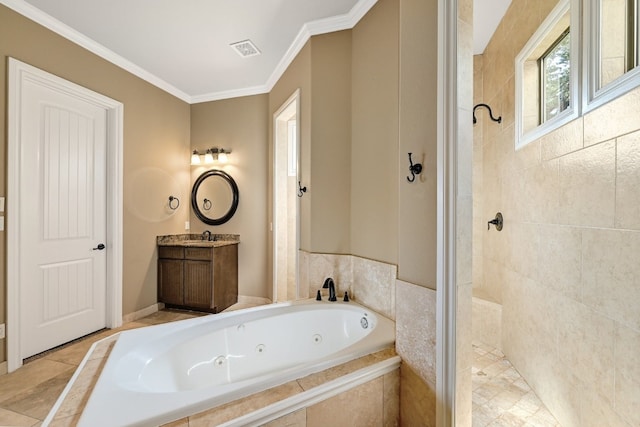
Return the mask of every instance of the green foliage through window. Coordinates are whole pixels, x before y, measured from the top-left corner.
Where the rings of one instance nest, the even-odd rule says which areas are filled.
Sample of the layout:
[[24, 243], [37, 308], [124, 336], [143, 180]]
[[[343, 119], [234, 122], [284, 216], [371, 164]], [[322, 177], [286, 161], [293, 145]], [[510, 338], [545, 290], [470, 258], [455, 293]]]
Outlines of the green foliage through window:
[[560, 37], [540, 59], [541, 83], [541, 118], [540, 123], [543, 123], [559, 114], [565, 110], [570, 106], [570, 33], [568, 28]]

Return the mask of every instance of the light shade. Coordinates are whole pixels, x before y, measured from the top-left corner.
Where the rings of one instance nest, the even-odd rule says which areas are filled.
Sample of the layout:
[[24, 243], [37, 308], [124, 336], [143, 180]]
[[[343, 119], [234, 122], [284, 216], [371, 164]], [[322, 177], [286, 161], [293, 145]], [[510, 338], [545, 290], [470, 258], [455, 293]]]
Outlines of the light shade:
[[218, 161], [221, 163], [226, 163], [228, 160], [227, 153], [223, 150], [225, 149], [220, 149], [218, 155]]
[[205, 156], [204, 161], [206, 164], [212, 164], [214, 161], [213, 155], [211, 150], [209, 148], [206, 152]]
[[197, 151], [198, 150], [194, 150], [191, 157], [191, 164], [193, 165], [200, 164], [201, 162], [200, 157]]
[[204, 164], [210, 165], [218, 163], [221, 164], [228, 162], [228, 157], [232, 150], [226, 150], [222, 148], [213, 147], [207, 149], [204, 151], [193, 150], [191, 158], [191, 165], [198, 166]]

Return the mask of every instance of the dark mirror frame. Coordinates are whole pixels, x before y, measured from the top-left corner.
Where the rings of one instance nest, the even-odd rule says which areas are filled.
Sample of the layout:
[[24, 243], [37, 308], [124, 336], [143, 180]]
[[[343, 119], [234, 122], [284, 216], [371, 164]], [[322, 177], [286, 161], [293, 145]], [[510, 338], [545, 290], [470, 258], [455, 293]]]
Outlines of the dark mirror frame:
[[[212, 169], [201, 174], [194, 183], [191, 194], [191, 204], [196, 216], [204, 223], [210, 225], [220, 225], [225, 223], [231, 219], [235, 213], [237, 209], [239, 201], [239, 192], [237, 184], [231, 176], [222, 170]], [[214, 176], [218, 176], [225, 180], [231, 188], [233, 196], [232, 202], [230, 207], [226, 214], [219, 218], [209, 218], [201, 211], [198, 205], [196, 196], [200, 185], [208, 178]]]

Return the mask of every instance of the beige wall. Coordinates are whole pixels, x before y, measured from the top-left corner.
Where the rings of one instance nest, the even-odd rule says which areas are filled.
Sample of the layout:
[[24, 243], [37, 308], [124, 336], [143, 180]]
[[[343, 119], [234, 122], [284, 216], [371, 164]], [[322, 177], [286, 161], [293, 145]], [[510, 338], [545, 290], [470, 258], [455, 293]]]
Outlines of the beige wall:
[[[485, 122], [481, 144], [482, 156], [482, 198], [483, 218], [473, 226], [483, 228], [483, 281], [481, 288], [503, 304], [502, 343], [504, 352], [563, 426], [640, 426], [640, 372], [637, 361], [640, 350], [640, 295], [638, 255], [640, 251], [640, 196], [640, 88], [593, 111], [517, 151], [514, 150], [514, 57], [554, 5], [553, 1], [537, 2], [514, 0], [482, 58], [482, 101], [487, 103], [504, 119], [501, 124], [489, 122], [484, 114], [478, 119]], [[486, 221], [501, 210], [506, 221], [502, 232], [486, 231]]]
[[[387, 149], [395, 151], [394, 162], [388, 167], [398, 200], [393, 207], [396, 219], [398, 279], [396, 283], [396, 350], [403, 360], [401, 372], [401, 425], [413, 425], [434, 426], [436, 419], [436, 303], [437, 299], [436, 286], [436, 178], [437, 60], [437, 1], [401, 0], [396, 5], [399, 22], [399, 52], [397, 56], [399, 70], [397, 74], [398, 95], [393, 100], [397, 105], [397, 122], [398, 140]], [[423, 173], [412, 183], [406, 182], [409, 171], [408, 152], [413, 152], [413, 161], [423, 163]], [[390, 22], [395, 16], [388, 13]]]
[[[265, 94], [191, 105], [191, 148], [203, 151], [214, 146], [232, 150], [228, 164], [215, 167], [229, 173], [237, 183], [239, 190], [239, 206], [235, 214], [227, 223], [217, 226], [210, 226], [203, 223], [192, 212], [191, 219], [191, 231], [197, 234], [209, 229], [212, 233], [239, 234], [241, 242], [238, 248], [239, 265], [238, 294], [246, 296], [267, 297], [267, 258], [266, 254], [268, 229], [267, 218], [268, 170], [266, 161], [268, 154], [268, 95]], [[204, 166], [193, 166], [191, 170], [191, 184], [204, 172], [211, 168]]]
[[[435, 233], [436, 67], [432, 57], [436, 54], [437, 2], [431, 2], [384, 0], [378, 2], [352, 30], [313, 37], [270, 93], [270, 117], [298, 87], [301, 91], [301, 182], [310, 189], [301, 200], [301, 249], [315, 253], [350, 254], [402, 266], [409, 281], [435, 289]], [[409, 150], [416, 152], [416, 157], [425, 164], [425, 170], [419, 182], [407, 184], [408, 161], [405, 157]], [[399, 253], [403, 254], [404, 263], [399, 263]], [[423, 43], [425, 37], [434, 43]], [[403, 196], [399, 206], [399, 192]], [[432, 25], [423, 25], [426, 19]], [[401, 63], [401, 52], [405, 52]]]
[[[437, 1], [402, 0], [400, 9], [401, 13], [400, 38], [401, 42], [400, 57], [400, 83], [399, 124], [400, 146], [397, 162], [399, 169], [396, 181], [399, 187], [398, 228], [399, 235], [398, 258], [398, 269], [399, 279], [432, 289], [436, 289], [436, 233], [437, 229], [436, 210], [436, 174], [437, 62]], [[409, 174], [408, 152], [413, 152], [413, 161], [423, 163], [423, 173], [411, 184], [405, 179]], [[433, 43], [425, 43], [429, 39]]]
[[311, 38], [311, 110], [310, 179], [307, 193], [311, 195], [310, 224], [310, 248], [312, 252], [343, 254], [350, 254], [350, 171], [351, 157], [350, 152], [351, 130], [351, 31], [340, 31]]
[[399, 8], [399, 0], [384, 0], [377, 3], [353, 30], [352, 123], [351, 171], [351, 228], [352, 254], [398, 265], [398, 154]]
[[[124, 214], [123, 313], [127, 314], [156, 303], [156, 235], [181, 232], [189, 215], [188, 201], [189, 197], [189, 106], [182, 101], [147, 83], [4, 7], [0, 5], [0, 55], [2, 62], [0, 69], [0, 81], [6, 82], [7, 60], [10, 56], [124, 103]], [[0, 87], [0, 134], [4, 140], [0, 155], [0, 193], [6, 195], [6, 86], [4, 82]], [[5, 320], [6, 271], [4, 266], [5, 234], [0, 232], [0, 322]], [[170, 212], [163, 206], [170, 194], [177, 196], [184, 202], [177, 212]], [[0, 360], [4, 360], [4, 345], [0, 349]], [[11, 228], [11, 218], [6, 218], [6, 227]]]

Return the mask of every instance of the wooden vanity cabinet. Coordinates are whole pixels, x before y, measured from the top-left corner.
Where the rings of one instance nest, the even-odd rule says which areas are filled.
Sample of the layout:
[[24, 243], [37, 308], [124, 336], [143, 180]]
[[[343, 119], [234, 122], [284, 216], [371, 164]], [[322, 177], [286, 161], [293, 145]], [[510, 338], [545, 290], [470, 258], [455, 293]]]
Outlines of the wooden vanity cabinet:
[[237, 244], [214, 247], [158, 246], [158, 299], [168, 306], [206, 311], [217, 313], [229, 307], [237, 302], [238, 286]]
[[181, 259], [159, 258], [158, 261], [158, 300], [169, 305], [184, 305], [183, 290], [184, 266], [184, 261]]

